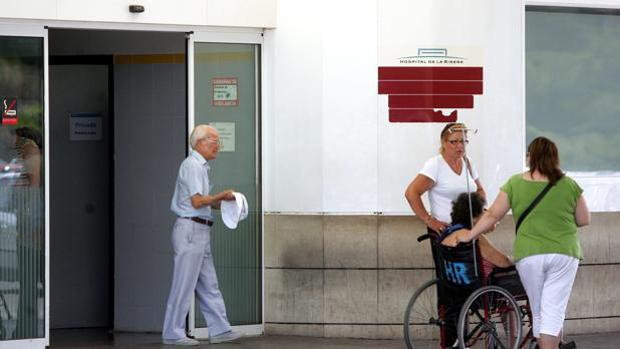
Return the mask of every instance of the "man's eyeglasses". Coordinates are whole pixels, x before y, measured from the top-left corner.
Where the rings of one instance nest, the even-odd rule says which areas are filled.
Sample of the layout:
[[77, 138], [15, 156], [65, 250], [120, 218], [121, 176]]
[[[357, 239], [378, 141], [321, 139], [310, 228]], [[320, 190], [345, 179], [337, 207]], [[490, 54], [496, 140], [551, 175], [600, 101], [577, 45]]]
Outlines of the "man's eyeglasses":
[[469, 140], [448, 140], [448, 141], [451, 145], [462, 144], [460, 145], [468, 144], [469, 142]]
[[222, 147], [223, 143], [221, 139], [216, 140], [206, 139], [205, 140], [205, 141], [213, 144], [217, 144], [219, 146], [217, 147]]

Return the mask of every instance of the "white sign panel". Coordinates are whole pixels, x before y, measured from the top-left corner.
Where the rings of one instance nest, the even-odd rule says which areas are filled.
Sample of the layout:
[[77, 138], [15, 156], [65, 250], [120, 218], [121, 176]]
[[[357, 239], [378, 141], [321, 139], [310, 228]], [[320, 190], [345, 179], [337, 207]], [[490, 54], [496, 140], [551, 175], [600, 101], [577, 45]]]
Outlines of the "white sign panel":
[[[523, 4], [519, 1], [469, 0], [414, 0], [362, 1], [346, 0], [319, 4], [300, 11], [294, 6], [282, 6], [277, 17], [284, 20], [276, 35], [266, 34], [278, 49], [271, 60], [279, 69], [270, 88], [277, 99], [269, 104], [271, 117], [265, 120], [266, 177], [265, 210], [279, 212], [366, 214], [376, 212], [393, 215], [408, 215], [412, 212], [404, 196], [405, 189], [429, 158], [437, 155], [440, 147], [439, 135], [448, 118], [454, 118], [479, 132], [471, 135], [468, 151], [491, 201], [508, 178], [523, 169], [524, 136], [523, 83]], [[300, 61], [292, 67], [285, 63], [291, 56]], [[352, 7], [356, 9], [355, 15], [346, 17]], [[315, 52], [311, 55], [300, 55], [299, 52]], [[316, 32], [330, 34], [316, 36]]]
[[220, 151], [223, 152], [235, 152], [235, 122], [215, 122], [208, 124], [218, 130], [221, 144]]
[[69, 113], [70, 127], [70, 141], [98, 141], [102, 139], [102, 118], [100, 113], [84, 112], [82, 113]]
[[522, 170], [523, 136], [521, 37], [522, 31], [516, 30], [522, 18], [517, 14], [519, 2], [502, 2], [503, 8], [488, 0], [455, 1], [451, 0], [392, 0], [378, 2], [377, 56], [378, 73], [378, 211], [391, 214], [410, 214], [411, 210], [403, 195], [404, 190], [417, 174], [427, 159], [438, 154], [440, 132], [447, 122], [464, 122], [469, 128], [478, 130], [477, 134], [471, 134], [467, 153], [480, 174], [480, 180], [488, 194], [489, 202], [494, 199], [500, 186], [513, 174]]

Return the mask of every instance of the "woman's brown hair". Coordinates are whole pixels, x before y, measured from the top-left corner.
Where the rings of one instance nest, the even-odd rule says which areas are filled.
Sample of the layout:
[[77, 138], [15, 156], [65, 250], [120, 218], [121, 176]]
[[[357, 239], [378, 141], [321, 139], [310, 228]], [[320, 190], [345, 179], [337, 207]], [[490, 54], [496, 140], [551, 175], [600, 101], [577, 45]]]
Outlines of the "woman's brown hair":
[[530, 173], [532, 173], [536, 170], [548, 178], [549, 182], [553, 185], [563, 177], [564, 175], [559, 166], [559, 155], [557, 147], [554, 142], [544, 137], [537, 137], [529, 144], [528, 149], [529, 163]]

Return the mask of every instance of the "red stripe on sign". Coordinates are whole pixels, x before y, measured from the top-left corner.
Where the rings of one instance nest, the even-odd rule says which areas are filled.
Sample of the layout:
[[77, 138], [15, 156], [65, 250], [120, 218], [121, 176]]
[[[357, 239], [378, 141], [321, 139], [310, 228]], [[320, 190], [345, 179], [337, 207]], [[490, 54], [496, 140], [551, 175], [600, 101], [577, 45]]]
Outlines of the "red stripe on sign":
[[378, 80], [483, 80], [483, 67], [378, 67]]
[[483, 81], [379, 81], [379, 85], [378, 88], [379, 94], [449, 94], [482, 94], [483, 86]]
[[8, 110], [12, 110], [16, 104], [17, 100], [15, 98], [11, 103], [6, 109]]
[[448, 116], [444, 116], [441, 111], [435, 111], [431, 109], [389, 109], [389, 121], [392, 122], [456, 122], [457, 118], [457, 110], [452, 111]]
[[3, 118], [2, 120], [2, 124], [5, 125], [17, 125], [18, 123], [18, 119], [16, 118]]
[[388, 106], [391, 108], [473, 108], [473, 95], [389, 95], [388, 100]]

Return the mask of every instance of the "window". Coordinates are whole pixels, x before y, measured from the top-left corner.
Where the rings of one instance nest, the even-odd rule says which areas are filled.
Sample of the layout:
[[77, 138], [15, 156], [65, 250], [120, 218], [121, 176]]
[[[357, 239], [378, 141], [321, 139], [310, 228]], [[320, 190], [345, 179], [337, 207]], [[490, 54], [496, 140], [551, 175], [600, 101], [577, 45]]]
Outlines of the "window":
[[527, 6], [526, 14], [526, 144], [538, 136], [546, 136], [555, 141], [559, 148], [562, 168], [567, 171], [611, 174], [618, 175], [620, 171], [620, 11], [612, 10]]

